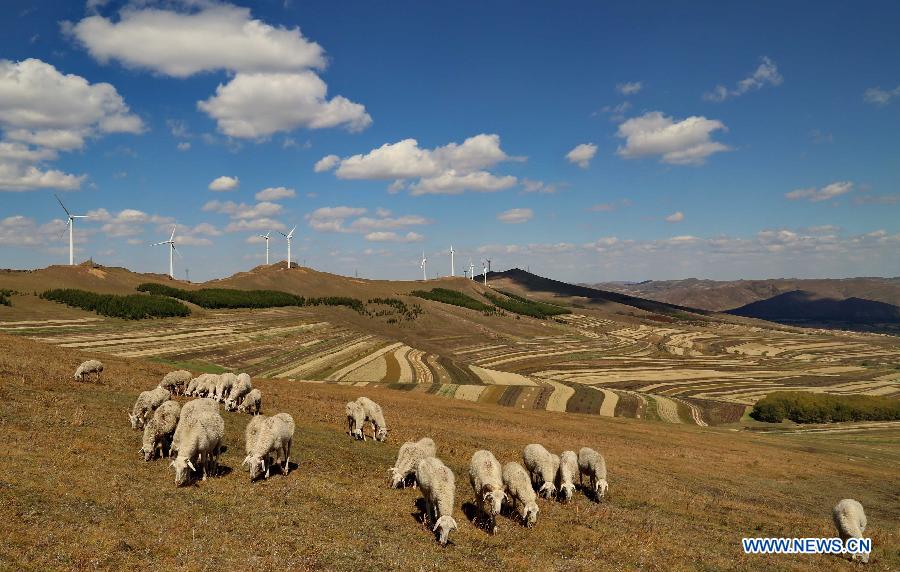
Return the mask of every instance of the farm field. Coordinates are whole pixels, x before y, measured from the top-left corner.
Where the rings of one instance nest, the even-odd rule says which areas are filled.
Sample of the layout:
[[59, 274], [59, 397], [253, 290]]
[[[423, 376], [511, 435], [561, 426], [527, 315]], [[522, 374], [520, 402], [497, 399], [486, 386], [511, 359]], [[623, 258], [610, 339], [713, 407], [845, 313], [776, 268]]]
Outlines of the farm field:
[[[7, 494], [0, 496], [0, 569], [183, 569], [198, 566], [219, 569], [459, 569], [474, 570], [535, 568], [558, 570], [636, 569], [795, 570], [853, 570], [859, 567], [833, 556], [745, 556], [739, 548], [743, 536], [831, 536], [830, 509], [838, 498], [855, 497], [865, 504], [875, 549], [868, 570], [892, 570], [900, 566], [900, 506], [895, 495], [900, 483], [900, 432], [895, 424], [842, 433], [761, 434], [710, 427], [677, 426], [592, 415], [511, 408], [371, 386], [296, 383], [283, 378], [253, 380], [264, 393], [264, 413], [289, 412], [297, 421], [292, 473], [251, 484], [240, 467], [247, 416], [224, 412], [227, 445], [220, 477], [177, 490], [164, 460], [145, 463], [137, 453], [141, 434], [130, 430], [124, 413], [140, 390], [154, 386], [170, 366], [141, 357], [123, 357], [0, 334], [0, 413], [5, 437], [0, 443], [0, 482]], [[472, 524], [471, 491], [465, 475], [469, 457], [477, 448], [490, 447], [502, 462], [520, 458], [523, 446], [540, 441], [559, 451], [589, 444], [605, 454], [609, 466], [610, 500], [597, 505], [579, 493], [570, 505], [541, 500], [537, 527], [528, 530], [504, 515], [493, 537]], [[387, 489], [387, 468], [393, 465], [399, 443], [425, 435], [435, 438], [439, 454], [457, 475], [455, 515], [460, 527], [443, 549], [417, 520], [420, 510], [418, 489]], [[344, 402], [364, 394], [383, 404], [391, 431], [387, 443], [353, 442], [344, 433]], [[70, 378], [75, 365], [89, 356], [102, 357], [107, 365], [102, 384], [78, 383]]]

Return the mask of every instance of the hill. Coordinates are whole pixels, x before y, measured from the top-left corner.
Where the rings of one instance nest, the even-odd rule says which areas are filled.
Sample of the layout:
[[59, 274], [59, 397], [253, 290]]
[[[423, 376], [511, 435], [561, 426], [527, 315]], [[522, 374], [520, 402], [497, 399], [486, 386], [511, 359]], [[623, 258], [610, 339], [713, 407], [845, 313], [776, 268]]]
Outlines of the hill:
[[731, 314], [784, 323], [836, 323], [859, 324], [900, 323], [900, 307], [891, 304], [853, 297], [844, 299], [827, 298], [812, 292], [797, 290], [780, 294], [768, 299], [754, 302], [727, 312]]

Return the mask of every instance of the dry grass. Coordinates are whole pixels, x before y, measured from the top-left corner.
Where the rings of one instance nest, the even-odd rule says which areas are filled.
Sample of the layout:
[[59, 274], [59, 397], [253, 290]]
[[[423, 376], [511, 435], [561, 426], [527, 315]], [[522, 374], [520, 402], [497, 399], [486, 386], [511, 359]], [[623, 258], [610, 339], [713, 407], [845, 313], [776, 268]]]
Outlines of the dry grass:
[[[125, 413], [139, 390], [152, 387], [166, 370], [161, 364], [99, 356], [107, 363], [103, 385], [75, 383], [70, 372], [87, 355], [0, 334], [0, 455], [5, 460], [0, 466], [0, 569], [272, 569], [497, 569], [793, 570], [856, 569], [849, 563], [830, 556], [744, 556], [739, 549], [742, 536], [831, 536], [830, 507], [840, 498], [853, 497], [865, 504], [876, 549], [870, 570], [898, 569], [900, 537], [900, 452], [897, 429], [838, 435], [765, 435], [572, 414], [518, 410], [390, 390], [259, 380], [266, 414], [286, 410], [298, 421], [294, 450], [300, 466], [287, 477], [251, 484], [239, 466], [245, 416], [224, 412], [229, 450], [223, 457], [227, 475], [178, 490], [164, 461], [145, 463], [137, 456], [141, 436], [128, 428]], [[480, 447], [491, 448], [502, 462], [518, 458], [524, 444], [541, 441], [557, 451], [589, 444], [605, 453], [610, 469], [612, 502], [597, 505], [580, 494], [568, 505], [542, 501], [538, 527], [528, 530], [504, 517], [495, 537], [471, 525], [462, 507], [472, 499], [465, 472], [470, 454]], [[440, 455], [457, 474], [457, 532], [451, 545], [442, 549], [416, 520], [418, 491], [387, 489], [387, 474], [401, 442], [425, 435], [434, 437]], [[383, 404], [393, 431], [387, 444], [351, 442], [343, 433], [343, 404], [363, 392]]]

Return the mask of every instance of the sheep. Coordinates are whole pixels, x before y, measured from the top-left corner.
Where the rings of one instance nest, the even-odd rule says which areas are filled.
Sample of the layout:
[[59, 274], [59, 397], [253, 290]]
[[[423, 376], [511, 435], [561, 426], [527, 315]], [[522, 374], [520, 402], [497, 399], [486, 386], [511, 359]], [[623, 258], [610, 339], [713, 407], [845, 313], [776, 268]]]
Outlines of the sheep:
[[532, 484], [538, 491], [541, 496], [548, 499], [552, 497], [556, 494], [556, 488], [554, 484], [556, 474], [559, 462], [554, 460], [555, 455], [551, 454], [546, 448], [539, 444], [528, 444], [523, 451], [523, 463], [529, 472], [531, 477]]
[[528, 527], [532, 527], [536, 522], [539, 511], [536, 501], [537, 496], [533, 489], [528, 472], [518, 463], [513, 461], [505, 464], [502, 470], [502, 478], [507, 494], [507, 501], [511, 508], [517, 511], [524, 524]]
[[242, 402], [246, 395], [253, 389], [250, 376], [246, 373], [242, 373], [237, 376], [237, 378], [225, 400], [226, 408], [229, 411], [235, 411]]
[[185, 396], [193, 396], [197, 388], [201, 376], [193, 378], [187, 383], [184, 393]]
[[[864, 538], [863, 534], [867, 525], [867, 520], [862, 504], [853, 499], [843, 499], [836, 504], [832, 511], [832, 516], [838, 533], [842, 541], [846, 542], [850, 538]], [[860, 554], [852, 554], [850, 558], [852, 560], [860, 559], [864, 563], [868, 563], [869, 559], [869, 553], [862, 553]]]
[[214, 400], [207, 398], [198, 398], [190, 401], [184, 404], [181, 408], [179, 420], [172, 438], [170, 449], [170, 453], [174, 451], [176, 454], [179, 449], [182, 435], [190, 424], [191, 419], [195, 416], [203, 412], [219, 413], [219, 406]]
[[174, 395], [183, 394], [187, 384], [192, 378], [191, 373], [185, 370], [177, 370], [168, 373], [164, 376], [159, 385], [161, 387], [170, 391]]
[[198, 472], [192, 461], [196, 461], [201, 465], [204, 481], [210, 475], [215, 476], [218, 468], [218, 457], [223, 447], [224, 437], [224, 421], [218, 411], [201, 410], [183, 420], [187, 425], [180, 437], [180, 441], [177, 456], [170, 464], [175, 470], [175, 486], [186, 485], [190, 478], [187, 468]]
[[363, 429], [365, 421], [365, 413], [363, 407], [356, 401], [347, 402], [345, 409], [348, 423], [348, 432], [351, 437], [360, 440], [366, 440]]
[[132, 429], [138, 430], [143, 428], [147, 420], [152, 416], [155, 409], [171, 397], [171, 393], [167, 390], [157, 386], [153, 390], [141, 392], [133, 407], [129, 417]]
[[608, 485], [605, 459], [599, 452], [587, 447], [582, 447], [578, 454], [579, 480], [583, 487], [583, 478], [586, 474], [589, 478], [590, 486], [598, 502], [608, 495]]
[[[486, 517], [486, 528], [493, 533], [497, 532], [496, 516], [500, 513], [503, 502], [506, 498], [502, 477], [501, 465], [490, 451], [480, 450], [474, 453], [470, 462], [469, 475], [470, 481], [475, 497], [477, 510]], [[489, 510], [484, 510], [487, 504]]]
[[252, 415], [259, 415], [260, 413], [262, 395], [259, 389], [254, 388], [246, 395], [244, 397], [241, 403], [237, 408], [238, 412], [251, 414]]
[[424, 497], [425, 505], [425, 511], [423, 515], [423, 522], [431, 522], [433, 526], [431, 531], [437, 533], [438, 542], [442, 545], [446, 545], [448, 541], [450, 532], [459, 528], [452, 514], [454, 505], [455, 487], [455, 477], [452, 471], [436, 457], [429, 457], [419, 462], [415, 474]]
[[160, 405], [155, 411], [152, 418], [145, 424], [142, 447], [138, 452], [143, 455], [145, 461], [152, 460], [158, 450], [162, 456], [162, 450], [166, 441], [168, 441], [170, 457], [172, 453], [171, 439], [178, 424], [181, 408], [178, 402], [169, 400]]
[[237, 376], [232, 373], [228, 372], [219, 375], [213, 391], [213, 398], [222, 403], [224, 403], [234, 384], [237, 380]]
[[212, 391], [218, 379], [217, 375], [208, 373], [204, 373], [189, 382], [185, 392], [185, 396], [200, 397], [208, 397]]
[[357, 401], [363, 408], [365, 415], [365, 420], [371, 423], [373, 427], [374, 436], [376, 440], [382, 442], [386, 440], [388, 431], [381, 406], [370, 399], [366, 397], [359, 397]]
[[569, 501], [573, 496], [575, 492], [574, 477], [576, 474], [580, 474], [578, 463], [578, 457], [574, 451], [564, 451], [560, 457], [560, 462], [556, 477], [556, 484], [562, 501]]
[[293, 419], [288, 413], [280, 413], [272, 417], [265, 418], [254, 428], [255, 436], [252, 443], [248, 443], [248, 453], [241, 466], [248, 465], [251, 481], [257, 479], [261, 474], [265, 473], [265, 478], [269, 477], [271, 465], [277, 462], [281, 462], [281, 471], [283, 475], [287, 475], [289, 471], [290, 452], [295, 426]]
[[75, 380], [84, 381], [86, 377], [96, 376], [96, 381], [99, 382], [104, 366], [100, 361], [92, 359], [81, 363], [76, 370], [74, 376]]
[[415, 472], [419, 462], [426, 458], [436, 456], [436, 447], [434, 441], [428, 437], [424, 437], [417, 441], [410, 441], [403, 444], [399, 450], [395, 466], [390, 468], [391, 478], [391, 487], [396, 488], [405, 487], [409, 477], [413, 476], [413, 484], [415, 487]]

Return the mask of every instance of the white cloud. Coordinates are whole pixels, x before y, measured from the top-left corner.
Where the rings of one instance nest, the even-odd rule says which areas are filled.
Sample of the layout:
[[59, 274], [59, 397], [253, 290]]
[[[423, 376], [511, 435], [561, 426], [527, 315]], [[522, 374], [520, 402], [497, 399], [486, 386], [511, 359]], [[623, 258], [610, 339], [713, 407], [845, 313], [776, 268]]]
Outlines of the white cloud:
[[681, 222], [685, 219], [683, 212], [677, 211], [665, 217], [665, 222], [676, 223]]
[[274, 216], [282, 213], [282, 206], [279, 204], [265, 201], [252, 205], [230, 201], [211, 200], [204, 204], [202, 208], [203, 212], [216, 212], [222, 214], [227, 214], [233, 219], [255, 219]]
[[296, 197], [296, 192], [292, 189], [284, 187], [270, 187], [260, 191], [255, 194], [255, 199], [258, 201], [271, 201]]
[[726, 127], [721, 121], [708, 119], [701, 116], [691, 116], [679, 122], [659, 111], [652, 111], [626, 121], [618, 126], [617, 137], [625, 139], [625, 145], [618, 148], [617, 155], [629, 159], [650, 155], [660, 155], [662, 162], [680, 165], [699, 165], [704, 163], [707, 157], [715, 153], [729, 150], [729, 147], [721, 143], [711, 140], [712, 133], [719, 130], [727, 131]]
[[[615, 121], [623, 121], [625, 117], [625, 113], [633, 106], [629, 101], [624, 101], [616, 105], [607, 105], [602, 107], [599, 113], [605, 114], [609, 115], [610, 120]], [[599, 114], [595, 111], [591, 116]]]
[[29, 191], [39, 189], [78, 190], [86, 176], [69, 174], [58, 170], [43, 170], [33, 165], [25, 165], [20, 162], [0, 160], [0, 191]]
[[616, 85], [616, 89], [620, 94], [625, 95], [631, 95], [636, 94], [641, 91], [642, 87], [643, 87], [642, 82], [638, 81], [639, 82], [632, 82], [620, 83]]
[[513, 208], [500, 213], [495, 217], [501, 222], [509, 224], [518, 224], [530, 221], [533, 217], [533, 210], [529, 208]]
[[416, 242], [420, 242], [424, 240], [424, 236], [414, 232], [409, 232], [403, 236], [399, 235], [395, 232], [376, 231], [366, 234], [364, 238], [368, 241], [373, 242], [403, 242], [407, 243]]
[[239, 177], [221, 176], [212, 181], [208, 186], [209, 190], [219, 192], [224, 192], [236, 190], [239, 186]]
[[592, 143], [588, 143], [584, 144], [580, 144], [575, 147], [566, 154], [566, 159], [571, 163], [578, 165], [580, 168], [585, 169], [589, 167], [590, 162], [596, 154], [598, 147]]
[[318, 173], [328, 171], [334, 168], [338, 164], [340, 163], [340, 157], [336, 155], [332, 154], [324, 157], [315, 163], [314, 168], [314, 172]]
[[229, 233], [251, 231], [266, 231], [271, 230], [286, 231], [287, 227], [282, 223], [269, 218], [264, 217], [255, 219], [241, 219], [233, 221], [226, 226], [224, 230]]
[[351, 223], [348, 228], [352, 231], [364, 232], [369, 230], [398, 228], [408, 226], [427, 225], [431, 222], [424, 217], [416, 215], [409, 215], [397, 217], [391, 217], [388, 215], [378, 215], [378, 218], [368, 217], [362, 217], [358, 218]]
[[191, 143], [189, 142], [179, 142], [177, 145], [177, 149], [180, 151], [187, 151], [191, 149]]
[[0, 245], [7, 246], [33, 247], [44, 246], [57, 237], [61, 231], [65, 229], [65, 222], [59, 219], [55, 219], [47, 223], [39, 224], [32, 218], [19, 215], [15, 215], [0, 219]]
[[243, 138], [260, 138], [303, 127], [313, 129], [344, 126], [351, 131], [359, 131], [369, 126], [373, 121], [363, 106], [340, 96], [326, 100], [327, 86], [315, 73], [307, 71], [296, 73], [239, 73], [226, 84], [217, 86], [216, 94], [207, 100], [198, 102], [198, 108], [217, 120], [219, 130], [229, 136]]
[[777, 86], [783, 82], [783, 78], [778, 71], [777, 66], [769, 57], [763, 57], [760, 64], [754, 72], [750, 76], [739, 81], [734, 89], [730, 90], [722, 85], [717, 85], [713, 91], [705, 93], [702, 97], [706, 100], [720, 102], [732, 97], [737, 97], [745, 94], [750, 91], [758, 90], [767, 85]]
[[854, 183], [849, 181], [842, 181], [840, 182], [834, 182], [826, 186], [819, 189], [813, 188], [799, 189], [786, 193], [785, 197], [791, 200], [807, 199], [811, 202], [818, 202], [825, 201], [853, 191]]
[[[384, 145], [365, 154], [359, 154], [343, 159], [328, 156], [319, 161], [316, 166], [317, 171], [329, 170], [336, 167], [335, 176], [345, 179], [394, 180], [390, 188], [391, 193], [407, 187], [413, 195], [434, 194], [457, 194], [467, 191], [492, 192], [510, 188], [519, 181], [514, 176], [498, 176], [486, 170], [502, 162], [518, 159], [509, 156], [501, 149], [499, 136], [495, 134], [481, 134], [466, 139], [462, 144], [452, 143], [432, 149], [420, 148], [416, 139], [408, 139]], [[405, 179], [418, 179], [414, 182], [406, 183]]]
[[[306, 216], [310, 227], [315, 230], [321, 232], [366, 233], [377, 236], [395, 234], [391, 232], [381, 232], [412, 226], [418, 226], [430, 224], [430, 220], [418, 215], [406, 215], [393, 217], [391, 211], [381, 208], [376, 209], [375, 217], [364, 216], [369, 210], [361, 207], [339, 206], [335, 207], [324, 207], [317, 209]], [[354, 219], [347, 225], [347, 219]]]
[[895, 97], [900, 97], [900, 85], [891, 90], [884, 90], [878, 87], [867, 89], [864, 94], [864, 100], [868, 103], [880, 106], [884, 106], [891, 102]]
[[545, 183], [544, 181], [534, 180], [523, 178], [521, 182], [523, 189], [522, 193], [554, 194], [562, 187], [566, 186], [566, 183]]

